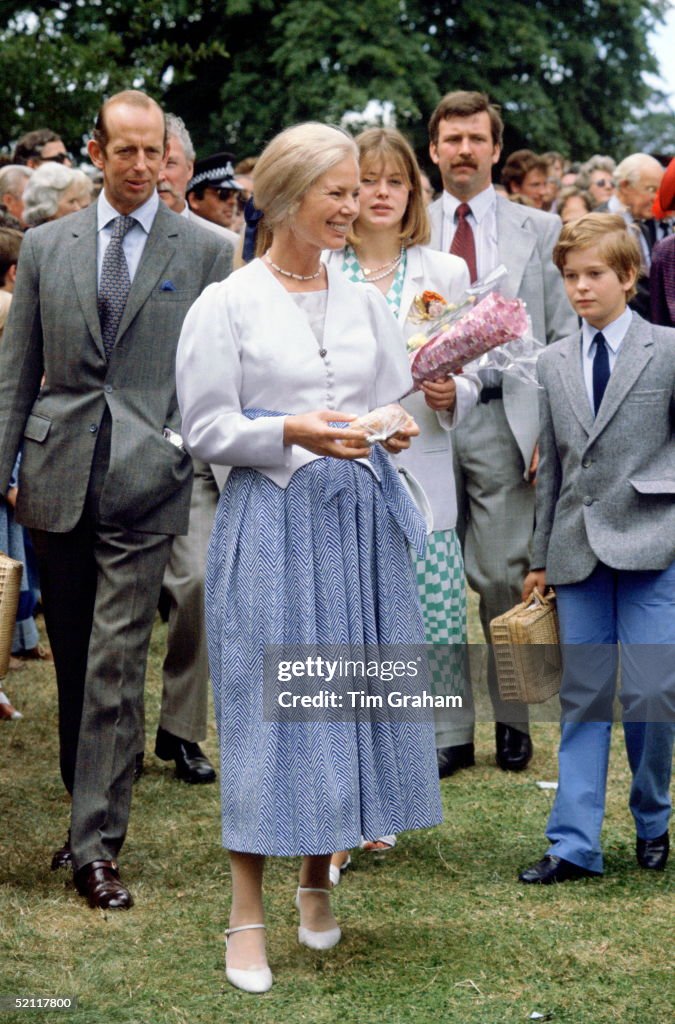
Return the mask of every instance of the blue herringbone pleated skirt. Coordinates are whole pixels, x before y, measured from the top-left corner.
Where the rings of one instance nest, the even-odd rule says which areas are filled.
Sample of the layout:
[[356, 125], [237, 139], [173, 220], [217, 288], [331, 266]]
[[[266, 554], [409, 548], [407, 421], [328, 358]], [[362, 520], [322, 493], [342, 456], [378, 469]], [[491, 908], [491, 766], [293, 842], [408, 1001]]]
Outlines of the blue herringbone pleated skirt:
[[209, 657], [220, 745], [223, 845], [232, 850], [272, 855], [325, 854], [357, 845], [361, 839], [436, 825], [442, 820], [432, 722], [405, 721], [265, 721], [263, 714], [263, 658], [270, 644], [423, 644], [424, 630], [407, 542], [419, 514], [402, 490], [384, 453], [376, 449], [372, 461], [385, 485], [364, 466], [345, 460], [317, 459], [295, 472], [286, 490], [253, 469], [234, 469], [220, 498], [209, 550], [206, 586], [206, 610]]

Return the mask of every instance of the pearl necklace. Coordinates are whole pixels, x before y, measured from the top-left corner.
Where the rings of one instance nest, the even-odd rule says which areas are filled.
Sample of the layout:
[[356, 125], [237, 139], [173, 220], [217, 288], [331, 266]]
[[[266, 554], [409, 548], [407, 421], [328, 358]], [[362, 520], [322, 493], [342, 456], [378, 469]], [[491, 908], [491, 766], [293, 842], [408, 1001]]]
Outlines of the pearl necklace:
[[405, 248], [402, 244], [399, 254], [391, 260], [386, 263], [371, 269], [363, 267], [357, 257], [361, 271], [365, 279], [369, 282], [373, 282], [381, 280], [388, 276], [397, 269], [403, 258]]
[[272, 268], [280, 274], [286, 277], [301, 281], [308, 281], [316, 279], [322, 274], [323, 268], [323, 264], [320, 263], [319, 268], [315, 273], [308, 275], [303, 275], [285, 270], [273, 262], [268, 251], [265, 255], [265, 259]]

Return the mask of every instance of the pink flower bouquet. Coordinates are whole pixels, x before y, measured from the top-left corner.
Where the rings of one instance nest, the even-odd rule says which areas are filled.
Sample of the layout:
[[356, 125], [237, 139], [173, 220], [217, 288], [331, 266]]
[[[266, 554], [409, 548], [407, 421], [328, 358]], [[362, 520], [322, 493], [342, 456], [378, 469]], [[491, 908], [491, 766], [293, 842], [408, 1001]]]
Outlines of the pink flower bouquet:
[[528, 319], [524, 303], [519, 299], [507, 299], [495, 291], [491, 291], [451, 322], [443, 326], [410, 355], [411, 371], [415, 385], [414, 390], [418, 390], [422, 381], [458, 373], [466, 365], [496, 347], [523, 337], [528, 332]]

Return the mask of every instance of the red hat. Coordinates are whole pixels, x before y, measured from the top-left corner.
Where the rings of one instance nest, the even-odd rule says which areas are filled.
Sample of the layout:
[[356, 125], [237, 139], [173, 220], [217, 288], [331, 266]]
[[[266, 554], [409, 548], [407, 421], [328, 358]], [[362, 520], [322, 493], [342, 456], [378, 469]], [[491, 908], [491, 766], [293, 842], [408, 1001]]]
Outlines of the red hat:
[[658, 191], [655, 198], [652, 210], [653, 216], [658, 219], [662, 219], [666, 217], [675, 210], [675, 157], [670, 162], [661, 181]]

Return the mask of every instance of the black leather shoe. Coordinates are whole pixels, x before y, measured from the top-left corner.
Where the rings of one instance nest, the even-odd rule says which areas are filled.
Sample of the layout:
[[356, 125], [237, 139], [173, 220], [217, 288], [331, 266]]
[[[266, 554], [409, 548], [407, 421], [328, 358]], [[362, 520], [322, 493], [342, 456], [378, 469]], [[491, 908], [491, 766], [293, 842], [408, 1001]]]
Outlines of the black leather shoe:
[[519, 881], [525, 884], [537, 884], [546, 885], [576, 880], [588, 877], [597, 877], [600, 873], [589, 870], [554, 855], [546, 855], [537, 863], [519, 874]]
[[637, 836], [636, 845], [636, 852], [638, 864], [644, 869], [661, 871], [665, 869], [668, 858], [669, 850], [669, 834], [667, 830], [662, 836], [649, 840], [642, 839]]
[[51, 870], [55, 871], [62, 868], [72, 869], [72, 856], [70, 844], [70, 830], [63, 845], [53, 853], [51, 864]]
[[133, 905], [133, 899], [130, 892], [121, 882], [116, 861], [98, 860], [86, 865], [77, 871], [74, 878], [77, 891], [88, 900], [90, 907], [107, 910], [128, 909]]
[[501, 770], [517, 772], [524, 770], [531, 760], [533, 753], [533, 747], [529, 734], [509, 725], [496, 722], [496, 761]]
[[160, 727], [157, 733], [155, 753], [163, 761], [175, 760], [176, 766], [176, 777], [190, 784], [206, 784], [216, 782], [216, 773], [212, 765], [197, 743], [181, 739], [168, 732]]
[[138, 782], [144, 771], [144, 753], [142, 751], [136, 754], [134, 767], [133, 778], [134, 783]]
[[475, 765], [474, 744], [471, 743], [437, 748], [437, 759], [439, 778], [444, 778], [452, 775], [460, 769], [467, 768]]

